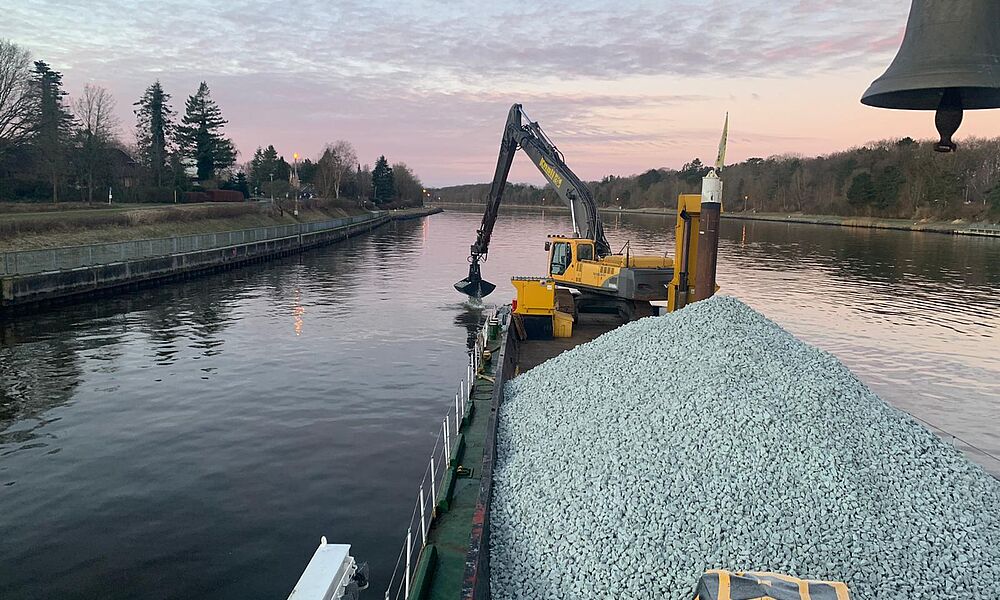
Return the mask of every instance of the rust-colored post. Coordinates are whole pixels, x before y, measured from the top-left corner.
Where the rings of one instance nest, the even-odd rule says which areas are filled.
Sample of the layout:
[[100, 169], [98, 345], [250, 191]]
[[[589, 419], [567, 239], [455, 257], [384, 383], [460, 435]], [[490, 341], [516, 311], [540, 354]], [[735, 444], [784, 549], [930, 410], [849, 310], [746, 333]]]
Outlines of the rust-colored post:
[[703, 180], [698, 238], [695, 286], [695, 300], [700, 301], [711, 297], [715, 293], [722, 192], [722, 181], [713, 169]]

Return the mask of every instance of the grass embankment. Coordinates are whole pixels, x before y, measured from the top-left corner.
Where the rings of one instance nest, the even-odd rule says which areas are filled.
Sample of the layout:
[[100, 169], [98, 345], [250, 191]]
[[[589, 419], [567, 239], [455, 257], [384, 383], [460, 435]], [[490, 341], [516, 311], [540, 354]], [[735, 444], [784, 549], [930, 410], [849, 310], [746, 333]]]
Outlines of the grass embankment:
[[300, 202], [299, 217], [293, 216], [290, 204], [286, 202], [281, 206], [258, 202], [222, 204], [158, 205], [120, 205], [100, 208], [72, 205], [61, 208], [57, 205], [32, 205], [40, 210], [24, 213], [24, 205], [0, 205], [0, 252], [92, 244], [217, 232], [331, 219], [366, 213], [353, 202], [313, 199]]
[[[811, 224], [911, 231], [920, 231], [952, 234], [979, 231], [981, 235], [1000, 235], [1000, 225], [988, 222], [970, 222], [959, 219], [951, 221], [935, 221], [924, 219], [903, 219], [788, 213], [724, 212], [721, 217], [728, 219]], [[618, 210], [610, 208], [600, 208], [601, 212], [628, 214], [664, 215], [673, 216], [676, 212], [676, 208], [643, 208]], [[524, 210], [569, 211], [565, 206], [513, 205], [504, 205], [505, 210]], [[473, 203], [450, 203], [438, 202], [433, 206], [480, 211], [484, 210], [483, 204]]]

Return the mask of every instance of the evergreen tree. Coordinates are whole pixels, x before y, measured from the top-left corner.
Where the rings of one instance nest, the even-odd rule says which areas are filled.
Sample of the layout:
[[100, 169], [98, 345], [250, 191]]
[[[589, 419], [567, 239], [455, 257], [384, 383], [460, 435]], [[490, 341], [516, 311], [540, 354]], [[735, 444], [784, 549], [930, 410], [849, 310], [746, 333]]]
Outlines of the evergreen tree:
[[255, 187], [268, 188], [272, 181], [281, 181], [288, 178], [289, 167], [283, 158], [279, 156], [273, 145], [269, 145], [264, 150], [258, 147], [250, 163], [250, 179]]
[[372, 173], [372, 198], [376, 205], [380, 206], [391, 202], [395, 196], [395, 182], [393, 172], [384, 155], [381, 155], [378, 159]]
[[251, 194], [250, 193], [249, 184], [246, 175], [243, 171], [240, 171], [229, 177], [228, 181], [221, 186], [221, 189], [239, 191], [243, 194], [244, 198], [249, 198]]
[[874, 181], [870, 173], [866, 172], [862, 172], [855, 176], [850, 187], [847, 192], [847, 200], [853, 205], [858, 207], [867, 205], [871, 203], [875, 200], [877, 193]]
[[298, 167], [300, 182], [304, 185], [313, 183], [317, 169], [317, 165], [309, 159], [307, 158], [301, 162]]
[[59, 184], [65, 169], [67, 149], [73, 132], [74, 120], [64, 101], [66, 93], [62, 88], [62, 74], [54, 71], [43, 61], [37, 61], [33, 64], [35, 68], [32, 77], [32, 93], [34, 97], [35, 113], [34, 117], [35, 129], [34, 144], [39, 152], [42, 162], [46, 167], [52, 186], [52, 200], [57, 203]]
[[188, 98], [182, 123], [177, 129], [177, 141], [184, 155], [196, 164], [198, 180], [211, 180], [218, 170], [225, 169], [235, 163], [236, 154], [234, 144], [222, 134], [221, 129], [228, 121], [222, 118], [221, 110], [210, 96], [210, 91], [206, 83], [202, 81], [196, 94]]
[[164, 92], [158, 79], [146, 89], [142, 97], [133, 105], [139, 107], [134, 111], [137, 118], [136, 135], [140, 162], [151, 172], [155, 184], [158, 188], [164, 184], [165, 172], [168, 166], [171, 141], [175, 126], [173, 119], [175, 115], [169, 104], [170, 95]]

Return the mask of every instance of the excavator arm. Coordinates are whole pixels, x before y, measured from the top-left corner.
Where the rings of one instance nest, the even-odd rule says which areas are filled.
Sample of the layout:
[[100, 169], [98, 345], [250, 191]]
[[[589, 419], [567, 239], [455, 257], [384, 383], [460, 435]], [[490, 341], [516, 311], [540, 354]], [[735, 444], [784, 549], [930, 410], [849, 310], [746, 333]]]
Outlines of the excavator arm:
[[561, 153], [545, 134], [537, 123], [527, 119], [520, 104], [514, 104], [510, 109], [501, 142], [494, 178], [487, 198], [485, 211], [475, 242], [471, 247], [469, 276], [454, 285], [457, 290], [471, 297], [481, 298], [495, 290], [495, 285], [482, 279], [480, 269], [480, 262], [485, 261], [512, 162], [518, 148], [524, 151], [570, 209], [575, 236], [582, 236], [594, 240], [597, 256], [611, 255], [611, 248], [605, 236], [596, 205], [588, 188], [566, 165]]

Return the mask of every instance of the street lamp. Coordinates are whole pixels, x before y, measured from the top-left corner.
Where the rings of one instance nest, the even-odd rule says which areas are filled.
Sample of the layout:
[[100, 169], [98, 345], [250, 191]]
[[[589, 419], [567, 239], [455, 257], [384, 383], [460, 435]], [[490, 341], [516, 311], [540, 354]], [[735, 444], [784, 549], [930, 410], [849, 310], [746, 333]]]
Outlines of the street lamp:
[[298, 216], [299, 212], [298, 208], [299, 202], [299, 179], [297, 171], [297, 161], [299, 157], [299, 153], [293, 153], [293, 164], [292, 185], [295, 195], [295, 201], [293, 213], [294, 216]]

